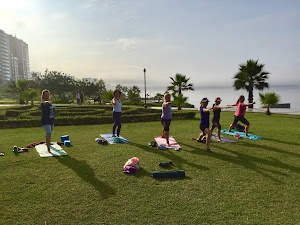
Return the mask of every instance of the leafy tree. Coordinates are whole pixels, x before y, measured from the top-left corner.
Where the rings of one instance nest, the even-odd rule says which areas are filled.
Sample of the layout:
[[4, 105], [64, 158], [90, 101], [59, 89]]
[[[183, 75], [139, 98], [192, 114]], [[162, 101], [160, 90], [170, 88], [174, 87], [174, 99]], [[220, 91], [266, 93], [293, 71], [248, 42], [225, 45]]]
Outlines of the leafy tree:
[[42, 76], [41, 83], [41, 89], [46, 89], [50, 90], [52, 96], [57, 99], [58, 98], [64, 101], [69, 101], [73, 96], [66, 95], [66, 93], [70, 92], [74, 93], [76, 89], [75, 82], [75, 80], [71, 77], [70, 76], [60, 72], [54, 71], [50, 71], [46, 70], [44, 75]]
[[124, 86], [123, 86], [120, 84], [119, 83], [116, 87], [116, 90], [120, 90], [122, 93], [121, 97], [119, 98], [123, 101], [124, 101], [128, 95], [128, 89], [129, 91], [128, 87]]
[[[264, 64], [258, 64], [258, 60], [254, 61], [256, 60], [249, 59], [246, 64], [243, 64], [239, 65], [239, 72], [235, 74], [233, 87], [237, 90], [244, 89], [248, 91], [248, 102], [251, 103], [253, 102], [253, 92], [254, 88], [255, 88], [262, 91], [264, 88], [268, 88], [269, 86], [267, 82], [269, 72], [264, 71]], [[253, 105], [252, 105], [248, 107], [253, 107]]]
[[97, 90], [97, 94], [100, 98], [100, 102], [98, 103], [101, 103], [101, 100], [103, 95], [106, 91], [106, 87], [105, 83], [103, 79], [97, 80], [96, 78], [96, 83], [95, 83]]
[[155, 100], [158, 100], [159, 103], [161, 99], [162, 100], [164, 96], [163, 94], [159, 93], [157, 93], [154, 97]]
[[128, 88], [128, 87], [120, 85], [122, 84], [117, 84], [119, 85], [116, 85], [116, 90], [120, 90], [124, 96], [127, 96], [127, 93], [129, 89]]
[[102, 96], [103, 101], [110, 102], [112, 102], [110, 101], [114, 98], [113, 91], [111, 90], [107, 90], [109, 91], [104, 92]]
[[76, 87], [76, 90], [80, 90], [81, 91], [87, 96], [90, 98], [93, 96], [98, 96], [100, 97], [100, 101], [101, 103], [102, 96], [106, 90], [105, 83], [102, 79], [98, 80], [99, 79], [95, 79], [91, 82], [86, 80], [87, 79], [81, 79], [83, 80], [76, 81], [75, 83]]
[[36, 89], [40, 89], [41, 83], [41, 77], [36, 73], [32, 73], [31, 78], [31, 80], [28, 80], [29, 84], [30, 87]]
[[180, 111], [182, 106], [185, 102], [186, 103], [188, 98], [187, 97], [183, 97], [183, 94], [179, 94], [179, 95], [174, 97], [174, 102], [177, 106]]
[[266, 115], [267, 113], [267, 115], [271, 115], [270, 108], [271, 105], [275, 105], [279, 103], [280, 97], [273, 92], [270, 93], [264, 93], [266, 94], [259, 93], [260, 99], [261, 104], [262, 104], [267, 107]]
[[[182, 92], [185, 91], [190, 90], [194, 90], [193, 85], [194, 84], [188, 83], [190, 79], [191, 78], [186, 78], [186, 75], [184, 75], [177, 73], [175, 76], [175, 78], [170, 77], [171, 81], [172, 79], [171, 85], [167, 87], [167, 91], [171, 91], [173, 92], [172, 95], [174, 97], [174, 101], [176, 99], [178, 99], [178, 109], [181, 109], [181, 107], [183, 103], [181, 103], [184, 99]], [[186, 101], [187, 97], [185, 100]]]
[[135, 104], [137, 104], [141, 102], [141, 98], [140, 96], [141, 90], [136, 86], [131, 87], [133, 88], [129, 88], [128, 92], [128, 96], [130, 103]]

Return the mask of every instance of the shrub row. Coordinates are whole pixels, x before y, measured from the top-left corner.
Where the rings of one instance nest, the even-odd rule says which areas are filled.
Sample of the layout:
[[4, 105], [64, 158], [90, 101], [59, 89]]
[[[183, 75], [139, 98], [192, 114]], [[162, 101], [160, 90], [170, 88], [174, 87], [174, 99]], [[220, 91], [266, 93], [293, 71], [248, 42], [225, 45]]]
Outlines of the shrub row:
[[6, 119], [6, 115], [5, 117], [6, 114], [6, 111], [0, 111], [0, 120], [5, 120]]
[[[113, 123], [112, 116], [98, 116], [92, 115], [90, 116], [62, 116], [55, 118], [55, 125], [58, 126], [78, 125], [99, 124], [104, 124]], [[27, 119], [5, 120], [0, 121], [0, 128], [6, 128], [29, 127], [35, 127], [40, 126], [40, 119]], [[121, 120], [123, 123], [136, 122], [160, 121], [161, 112], [158, 113], [140, 114], [122, 115]], [[196, 112], [190, 112], [183, 111], [179, 112], [172, 112], [173, 119], [191, 119], [195, 117]]]

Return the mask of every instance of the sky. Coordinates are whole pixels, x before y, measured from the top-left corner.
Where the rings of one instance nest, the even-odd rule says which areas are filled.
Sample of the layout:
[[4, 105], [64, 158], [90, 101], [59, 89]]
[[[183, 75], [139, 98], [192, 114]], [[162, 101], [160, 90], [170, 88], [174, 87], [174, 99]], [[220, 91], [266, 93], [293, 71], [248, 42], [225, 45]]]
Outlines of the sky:
[[112, 85], [120, 84], [125, 85], [142, 85], [144, 81], [143, 68], [147, 70], [146, 75], [147, 85], [158, 86], [166, 86], [170, 84], [170, 77], [174, 77], [177, 72], [186, 75], [194, 85], [199, 87], [210, 86], [232, 86], [234, 74], [238, 72], [239, 65], [245, 63], [249, 59], [253, 59], [265, 65], [265, 71], [271, 72], [268, 82], [272, 85], [291, 85], [300, 84], [300, 1], [296, 0], [225, 0], [75, 0], [0, 0], [0, 29], [25, 41], [29, 46], [30, 70], [43, 73], [46, 69], [60, 71], [73, 76], [79, 79], [89, 77], [101, 79]]

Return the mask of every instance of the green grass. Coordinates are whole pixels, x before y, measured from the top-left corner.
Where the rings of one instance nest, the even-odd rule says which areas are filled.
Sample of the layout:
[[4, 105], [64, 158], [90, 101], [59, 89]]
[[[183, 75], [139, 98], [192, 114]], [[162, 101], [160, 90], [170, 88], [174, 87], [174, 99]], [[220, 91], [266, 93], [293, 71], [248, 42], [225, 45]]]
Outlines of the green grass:
[[[171, 133], [182, 147], [181, 151], [155, 149], [148, 146], [155, 135], [159, 135], [162, 127], [159, 122], [131, 123], [123, 124], [121, 135], [132, 142], [127, 144], [100, 146], [93, 140], [101, 134], [111, 132], [112, 125], [74, 126], [55, 127], [52, 140], [59, 141], [61, 135], [69, 134], [73, 147], [64, 147], [69, 156], [62, 157], [40, 158], [35, 149], [30, 149], [28, 153], [22, 153], [15, 157], [12, 151], [14, 145], [23, 146], [29, 143], [44, 140], [44, 132], [42, 128], [0, 129], [0, 152], [4, 152], [5, 156], [0, 158], [0, 224], [43, 224], [46, 220], [51, 224], [300, 224], [300, 194], [299, 190], [300, 170], [300, 126], [299, 128], [300, 116], [280, 115], [267, 116], [259, 113], [247, 113], [246, 118], [251, 122], [250, 133], [264, 137], [256, 141], [241, 139], [238, 143], [226, 144], [212, 142], [212, 153], [205, 152], [205, 145], [190, 140], [199, 134], [199, 117], [193, 120], [182, 120], [172, 121], [170, 129]], [[162, 170], [157, 163], [172, 160], [174, 165], [170, 170], [185, 170], [187, 177], [179, 179], [153, 179], [150, 172]], [[141, 168], [135, 175], [127, 175], [122, 173], [123, 166], [128, 159], [135, 156], [140, 159]], [[222, 112], [221, 123], [225, 129], [233, 121], [233, 112]]]

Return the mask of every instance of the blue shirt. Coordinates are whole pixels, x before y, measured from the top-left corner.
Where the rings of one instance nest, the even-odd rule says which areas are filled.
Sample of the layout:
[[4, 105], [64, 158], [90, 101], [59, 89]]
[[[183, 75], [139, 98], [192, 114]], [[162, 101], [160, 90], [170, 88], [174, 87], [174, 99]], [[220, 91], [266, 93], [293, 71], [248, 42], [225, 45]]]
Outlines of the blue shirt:
[[165, 106], [163, 105], [167, 103], [165, 101], [162, 105], [162, 114], [161, 118], [164, 119], [172, 119], [172, 109], [170, 103], [167, 107], [163, 107]]
[[205, 112], [202, 110], [206, 108], [204, 107], [200, 107], [200, 113], [201, 117], [200, 126], [203, 126], [208, 128], [209, 126], [209, 118], [210, 112], [208, 111], [209, 112]]

